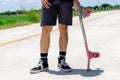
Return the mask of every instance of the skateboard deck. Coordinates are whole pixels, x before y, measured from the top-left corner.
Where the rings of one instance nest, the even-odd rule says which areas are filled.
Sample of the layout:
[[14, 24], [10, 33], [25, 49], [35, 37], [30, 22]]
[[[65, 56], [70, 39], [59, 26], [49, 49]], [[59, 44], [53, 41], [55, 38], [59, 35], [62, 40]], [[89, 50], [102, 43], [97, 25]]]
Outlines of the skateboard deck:
[[84, 26], [83, 22], [83, 18], [88, 17], [90, 16], [91, 12], [92, 12], [90, 8], [86, 9], [86, 11], [84, 12], [82, 7], [79, 7], [78, 10], [78, 14], [81, 28], [83, 36], [84, 42], [85, 47], [87, 55], [87, 71], [91, 70], [90, 69], [90, 63], [92, 58], [99, 58], [100, 57], [100, 53], [99, 52], [95, 52], [89, 51], [88, 46], [86, 35]]

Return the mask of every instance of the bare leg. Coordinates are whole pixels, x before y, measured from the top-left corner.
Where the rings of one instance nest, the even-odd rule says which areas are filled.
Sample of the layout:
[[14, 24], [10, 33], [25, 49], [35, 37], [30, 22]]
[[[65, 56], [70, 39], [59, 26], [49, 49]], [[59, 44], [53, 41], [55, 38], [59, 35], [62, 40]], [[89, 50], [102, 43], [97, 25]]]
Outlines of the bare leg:
[[59, 41], [59, 50], [62, 51], [66, 51], [67, 50], [68, 40], [68, 29], [67, 25], [59, 24], [59, 30], [60, 34]]
[[41, 53], [48, 53], [48, 51], [50, 44], [50, 35], [52, 28], [52, 26], [46, 26], [42, 27], [42, 32], [40, 42], [40, 49]]

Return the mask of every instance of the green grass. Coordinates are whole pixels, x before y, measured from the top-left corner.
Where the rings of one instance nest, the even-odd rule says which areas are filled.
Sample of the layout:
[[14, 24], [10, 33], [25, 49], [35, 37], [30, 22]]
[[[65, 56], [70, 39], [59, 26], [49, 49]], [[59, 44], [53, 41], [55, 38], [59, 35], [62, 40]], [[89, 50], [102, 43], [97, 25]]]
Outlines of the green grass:
[[[31, 10], [31, 11], [23, 15], [8, 15], [10, 16], [6, 15], [0, 15], [0, 31], [2, 29], [6, 29], [15, 27], [19, 26], [30, 25], [31, 24], [40, 22], [41, 16], [40, 17], [41, 13], [42, 12], [37, 12], [33, 10]], [[77, 11], [73, 11], [73, 16], [77, 16], [77, 14], [78, 16]], [[98, 11], [93, 11], [96, 12]]]
[[3, 16], [4, 15], [0, 16], [0, 29], [12, 28], [13, 27], [26, 25], [31, 24], [34, 22], [30, 22], [28, 17], [24, 15], [15, 15], [9, 16], [5, 15]]

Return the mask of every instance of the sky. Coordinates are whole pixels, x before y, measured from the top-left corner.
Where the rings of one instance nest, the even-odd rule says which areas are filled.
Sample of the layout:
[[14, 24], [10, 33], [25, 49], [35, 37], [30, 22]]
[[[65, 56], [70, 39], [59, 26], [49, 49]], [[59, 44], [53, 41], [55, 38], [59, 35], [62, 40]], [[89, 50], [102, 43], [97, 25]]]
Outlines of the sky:
[[[10, 11], [20, 10], [24, 9], [28, 10], [32, 8], [36, 9], [40, 9], [41, 7], [41, 0], [0, 0], [0, 12], [4, 12], [9, 10]], [[120, 0], [80, 0], [81, 4], [81, 5], [86, 6], [91, 6], [100, 5], [104, 3], [107, 3], [113, 5], [120, 5]]]

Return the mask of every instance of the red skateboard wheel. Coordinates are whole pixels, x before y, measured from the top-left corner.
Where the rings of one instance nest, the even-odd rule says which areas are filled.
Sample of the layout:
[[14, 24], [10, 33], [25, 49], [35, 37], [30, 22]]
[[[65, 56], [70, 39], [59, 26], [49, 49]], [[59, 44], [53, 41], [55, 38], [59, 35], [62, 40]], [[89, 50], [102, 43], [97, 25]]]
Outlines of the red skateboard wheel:
[[100, 57], [100, 53], [98, 52], [93, 52], [92, 55], [93, 53], [93, 58], [99, 58]]
[[95, 58], [99, 58], [100, 57], [100, 53], [98, 52], [93, 52], [89, 51], [89, 55], [90, 59]]
[[85, 16], [89, 17], [92, 12], [93, 11], [89, 8], [87, 8], [85, 14]]

